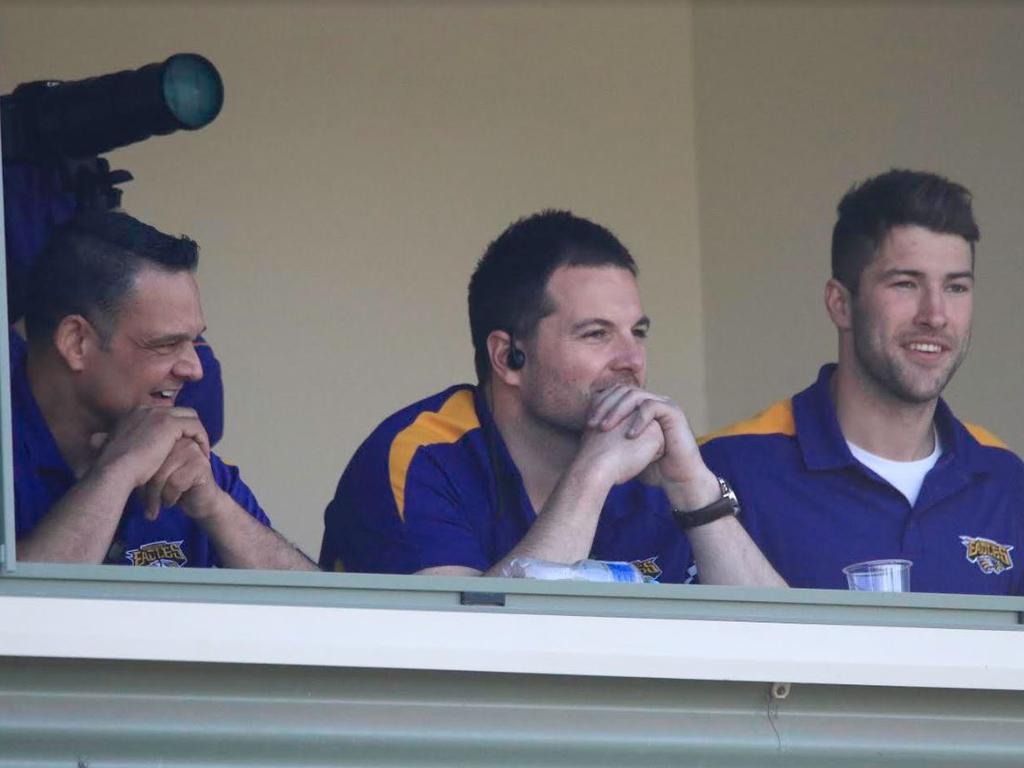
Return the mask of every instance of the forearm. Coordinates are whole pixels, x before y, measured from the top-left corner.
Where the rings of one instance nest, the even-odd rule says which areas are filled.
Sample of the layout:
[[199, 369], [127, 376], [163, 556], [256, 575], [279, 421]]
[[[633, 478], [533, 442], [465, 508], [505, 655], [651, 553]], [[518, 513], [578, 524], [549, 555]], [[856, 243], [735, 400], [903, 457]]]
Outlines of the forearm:
[[516, 557], [529, 557], [563, 563], [569, 563], [589, 557], [601, 511], [612, 483], [603, 479], [592, 465], [575, 462], [561, 478], [545, 505], [524, 537], [504, 558], [492, 566], [484, 575], [499, 576], [506, 564]]
[[687, 531], [691, 543], [700, 580], [704, 584], [785, 587], [786, 583], [764, 556], [736, 517], [729, 516]]
[[[691, 544], [700, 580], [702, 584], [769, 586], [786, 586], [784, 581], [773, 568], [736, 518], [731, 515], [686, 531]], [[687, 484], [669, 484], [666, 490], [670, 503], [676, 508], [691, 511], [707, 506], [720, 498], [721, 488], [715, 475], [705, 467]]]
[[70, 489], [51, 509], [35, 528], [17, 542], [17, 556], [20, 561], [61, 562], [68, 563], [102, 563], [108, 552], [132, 488], [130, 483], [115, 473], [99, 469], [89, 473]]
[[215, 511], [199, 520], [200, 526], [209, 537], [225, 567], [274, 570], [299, 570], [314, 571], [319, 570], [318, 566], [277, 532], [252, 517], [224, 491], [218, 495]]

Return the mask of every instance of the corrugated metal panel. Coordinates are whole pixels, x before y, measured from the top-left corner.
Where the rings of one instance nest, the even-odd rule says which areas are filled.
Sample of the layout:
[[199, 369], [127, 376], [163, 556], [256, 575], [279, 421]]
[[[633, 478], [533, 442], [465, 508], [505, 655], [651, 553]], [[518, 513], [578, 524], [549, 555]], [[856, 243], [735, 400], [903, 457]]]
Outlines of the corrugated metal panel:
[[772, 700], [767, 685], [654, 680], [369, 670], [6, 659], [0, 662], [0, 766], [87, 766], [94, 768], [149, 766], [511, 766], [778, 766], [953, 765], [1018, 766], [1024, 763], [1024, 698], [1022, 694], [794, 685], [786, 699]]

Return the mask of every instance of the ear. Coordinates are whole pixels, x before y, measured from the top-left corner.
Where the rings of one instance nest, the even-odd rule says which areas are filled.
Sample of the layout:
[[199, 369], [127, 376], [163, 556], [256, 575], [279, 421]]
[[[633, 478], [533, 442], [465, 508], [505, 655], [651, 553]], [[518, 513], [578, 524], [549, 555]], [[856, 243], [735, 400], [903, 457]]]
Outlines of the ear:
[[828, 280], [825, 287], [824, 298], [826, 309], [832, 321], [840, 331], [849, 330], [852, 326], [852, 304], [853, 298], [850, 292], [841, 282], [833, 278]]
[[91, 323], [81, 315], [74, 314], [63, 317], [55, 330], [53, 339], [55, 348], [70, 370], [79, 372], [85, 368], [87, 359], [92, 351], [100, 346], [100, 338]]
[[510, 335], [504, 330], [494, 330], [487, 336], [487, 347], [489, 360], [493, 376], [509, 386], [519, 386], [521, 371], [511, 369], [508, 365], [508, 356], [512, 341]]

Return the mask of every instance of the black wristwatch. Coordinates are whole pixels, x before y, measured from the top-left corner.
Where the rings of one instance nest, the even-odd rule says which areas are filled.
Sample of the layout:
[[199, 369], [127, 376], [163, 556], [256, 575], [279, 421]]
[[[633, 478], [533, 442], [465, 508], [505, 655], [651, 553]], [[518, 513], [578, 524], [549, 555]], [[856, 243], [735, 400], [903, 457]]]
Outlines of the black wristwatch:
[[741, 509], [739, 501], [731, 486], [723, 478], [717, 477], [721, 492], [721, 497], [707, 506], [691, 511], [686, 511], [673, 508], [672, 513], [680, 527], [685, 531], [714, 521], [729, 515], [738, 516]]

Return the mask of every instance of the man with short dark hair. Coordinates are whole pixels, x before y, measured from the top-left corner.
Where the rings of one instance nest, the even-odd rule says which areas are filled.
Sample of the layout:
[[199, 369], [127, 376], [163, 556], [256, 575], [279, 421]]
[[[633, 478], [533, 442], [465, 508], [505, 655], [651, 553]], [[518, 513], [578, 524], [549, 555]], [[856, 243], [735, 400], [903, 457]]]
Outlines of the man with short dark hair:
[[27, 346], [14, 351], [11, 375], [18, 560], [200, 567], [217, 566], [311, 570], [316, 566], [269, 527], [269, 522], [237, 471], [210, 452], [208, 436], [192, 409], [175, 407], [175, 397], [186, 382], [199, 380], [203, 373], [193, 343], [205, 327], [195, 275], [198, 251], [191, 239], [170, 237], [122, 212], [85, 213], [56, 233], [32, 269], [26, 318]]
[[643, 390], [646, 374], [645, 340], [650, 323], [640, 304], [633, 257], [607, 229], [563, 211], [548, 211], [515, 222], [487, 249], [469, 284], [469, 313], [479, 386], [457, 385], [402, 410], [382, 423], [358, 450], [343, 475], [325, 515], [326, 528], [320, 559], [322, 567], [359, 571], [497, 576], [514, 557], [530, 557], [565, 563], [587, 558], [634, 562], [648, 577], [680, 583], [691, 579], [693, 560], [704, 583], [782, 584], [735, 519], [735, 496], [704, 465], [683, 412], [668, 399]]
[[1024, 546], [1024, 464], [988, 431], [959, 422], [939, 396], [965, 357], [970, 339], [974, 289], [974, 250], [979, 237], [967, 188], [931, 173], [893, 170], [853, 187], [840, 202], [832, 242], [832, 276], [825, 287], [825, 306], [838, 332], [838, 363], [822, 367], [816, 384], [756, 416], [705, 438], [701, 452], [710, 467], [728, 479], [744, 499], [744, 525], [790, 586], [845, 588], [844, 566], [863, 561], [892, 558], [912, 560], [911, 586], [914, 591], [1021, 594], [1024, 580], [1013, 560]]

